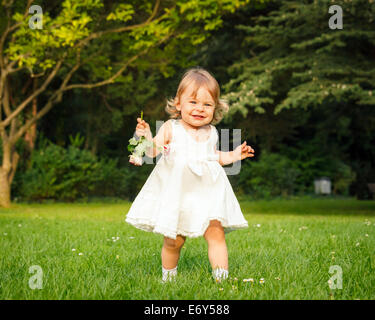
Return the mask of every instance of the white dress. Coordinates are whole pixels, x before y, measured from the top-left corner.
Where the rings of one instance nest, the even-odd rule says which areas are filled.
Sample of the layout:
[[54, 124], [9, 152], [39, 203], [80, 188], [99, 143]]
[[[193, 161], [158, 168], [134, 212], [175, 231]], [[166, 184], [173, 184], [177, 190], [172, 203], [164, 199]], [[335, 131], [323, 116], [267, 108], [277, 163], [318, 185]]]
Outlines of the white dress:
[[[174, 240], [178, 234], [192, 238], [203, 236], [211, 220], [219, 220], [224, 228], [225, 233], [242, 228], [247, 228], [248, 224], [244, 217], [237, 199], [223, 167], [218, 162], [219, 156], [214, 153], [214, 147], [218, 141], [218, 135], [216, 127], [210, 124], [210, 137], [202, 142], [196, 141], [186, 130], [178, 120], [172, 119], [172, 136], [169, 154], [163, 153], [128, 211], [125, 221], [138, 229], [161, 234]], [[199, 129], [197, 133], [202, 133], [203, 129]]]

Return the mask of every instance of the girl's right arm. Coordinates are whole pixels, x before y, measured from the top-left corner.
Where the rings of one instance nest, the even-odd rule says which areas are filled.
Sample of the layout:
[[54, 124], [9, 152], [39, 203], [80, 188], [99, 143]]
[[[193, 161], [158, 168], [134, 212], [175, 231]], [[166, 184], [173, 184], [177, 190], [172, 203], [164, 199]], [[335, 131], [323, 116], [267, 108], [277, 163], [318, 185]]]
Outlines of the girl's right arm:
[[153, 147], [148, 148], [145, 152], [147, 156], [152, 158], [157, 156], [161, 152], [158, 148], [162, 147], [167, 144], [171, 141], [171, 135], [172, 131], [171, 124], [171, 120], [166, 121], [159, 129], [159, 130], [154, 138], [152, 138], [152, 134], [148, 123], [139, 118], [137, 119], [138, 123], [136, 133], [139, 136], [145, 136], [147, 140], [154, 142], [153, 143]]

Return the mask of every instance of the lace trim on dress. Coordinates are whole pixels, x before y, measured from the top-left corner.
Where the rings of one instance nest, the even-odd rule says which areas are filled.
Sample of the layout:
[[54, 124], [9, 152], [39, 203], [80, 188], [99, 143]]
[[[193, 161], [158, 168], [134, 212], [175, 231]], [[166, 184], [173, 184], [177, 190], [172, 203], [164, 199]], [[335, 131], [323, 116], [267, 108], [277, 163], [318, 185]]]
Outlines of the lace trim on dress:
[[148, 219], [136, 218], [127, 218], [126, 221], [130, 223], [137, 228], [141, 230], [157, 233], [176, 240], [176, 235], [180, 235], [185, 236], [192, 238], [203, 236], [211, 220], [216, 220], [220, 221], [224, 229], [224, 232], [227, 233], [238, 229], [247, 228], [248, 224], [247, 222], [242, 224], [228, 226], [228, 221], [221, 217], [208, 217], [202, 226], [201, 230], [198, 232], [191, 232], [179, 229], [178, 228], [176, 232], [164, 227], [155, 227], [154, 222]]

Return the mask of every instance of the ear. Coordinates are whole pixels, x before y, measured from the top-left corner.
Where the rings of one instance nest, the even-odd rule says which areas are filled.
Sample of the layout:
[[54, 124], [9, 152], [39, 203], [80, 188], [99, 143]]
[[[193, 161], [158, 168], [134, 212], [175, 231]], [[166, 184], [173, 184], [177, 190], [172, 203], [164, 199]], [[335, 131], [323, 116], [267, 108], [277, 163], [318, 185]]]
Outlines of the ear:
[[174, 99], [174, 103], [175, 105], [177, 110], [180, 111], [181, 110], [180, 101], [177, 97]]

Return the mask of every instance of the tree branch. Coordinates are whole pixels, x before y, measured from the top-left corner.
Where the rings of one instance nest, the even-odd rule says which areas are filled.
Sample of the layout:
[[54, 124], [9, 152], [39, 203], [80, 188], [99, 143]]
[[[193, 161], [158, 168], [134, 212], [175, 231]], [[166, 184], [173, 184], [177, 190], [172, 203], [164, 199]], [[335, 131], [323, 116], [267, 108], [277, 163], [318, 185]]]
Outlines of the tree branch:
[[146, 53], [152, 48], [162, 43], [172, 36], [173, 32], [168, 35], [152, 46], [149, 47], [145, 49], [129, 59], [114, 75], [107, 79], [96, 83], [88, 84], [73, 84], [69, 86], [68, 86], [63, 90], [65, 91], [78, 88], [83, 88], [90, 89], [108, 84], [113, 83], [116, 78], [118, 78], [129, 65], [130, 64], [142, 55]]
[[[10, 18], [11, 20], [9, 8], [12, 4], [13, 0], [7, 7], [8, 23], [8, 25], [1, 37], [0, 40], [0, 68], [3, 69], [8, 61], [8, 59], [7, 58], [3, 59], [3, 49], [5, 41], [8, 35], [16, 29], [22, 24], [22, 21], [17, 23], [12, 26], [10, 26]], [[35, 1], [33, 0], [28, 0], [27, 6], [25, 11], [24, 14], [23, 19], [26, 18], [29, 13], [29, 9], [30, 5]]]
[[104, 103], [107, 108], [110, 112], [113, 112], [113, 110], [111, 106], [109, 104], [104, 93], [100, 92], [99, 93], [101, 97], [102, 95], [103, 101]]
[[157, 0], [153, 9], [153, 11], [151, 15], [145, 22], [138, 24], [129, 26], [125, 26], [120, 28], [115, 28], [94, 33], [93, 33], [84, 39], [80, 41], [77, 45], [77, 47], [83, 46], [87, 44], [90, 40], [98, 38], [106, 34], [113, 33], [118, 33], [131, 30], [145, 26], [150, 23], [157, 13], [158, 10], [160, 5], [160, 0]]
[[[38, 120], [42, 117], [52, 108], [54, 104], [60, 101], [61, 101], [64, 89], [66, 85], [69, 81], [75, 72], [78, 70], [82, 63], [78, 62], [77, 63], [69, 72], [66, 76], [61, 85], [59, 89], [55, 91], [53, 95], [50, 97], [45, 105], [34, 117], [27, 121], [25, 125], [20, 128], [17, 132], [17, 133], [10, 137], [11, 141], [14, 142], [16, 141], [23, 136], [30, 127]], [[0, 125], [0, 129], [1, 131], [1, 127]]]
[[[125, 65], [113, 76], [106, 80], [102, 81], [98, 83], [90, 84], [78, 84], [67, 86], [66, 85], [76, 70], [79, 68], [80, 64], [75, 65], [75, 66], [68, 74], [60, 87], [48, 100], [44, 107], [32, 118], [28, 120], [24, 126], [20, 128], [16, 134], [12, 137], [10, 137], [10, 141], [17, 141], [33, 124], [47, 113], [53, 106], [56, 102], [61, 101], [63, 92], [69, 90], [76, 88], [92, 88], [102, 86], [106, 84], [112, 83], [126, 68], [129, 64], [138, 58], [142, 55], [148, 52], [148, 50], [155, 46], [160, 44], [172, 36], [174, 33], [172, 32], [154, 45], [145, 49], [136, 55], [129, 59]], [[0, 124], [0, 131], [2, 129]]]
[[60, 59], [57, 63], [54, 69], [45, 81], [40, 88], [35, 91], [25, 100], [19, 105], [15, 111], [11, 114], [1, 123], [0, 122], [0, 126], [7, 127], [5, 126], [9, 125], [13, 118], [15, 118], [31, 101], [46, 89], [46, 88], [56, 75], [61, 66], [64, 59]]

